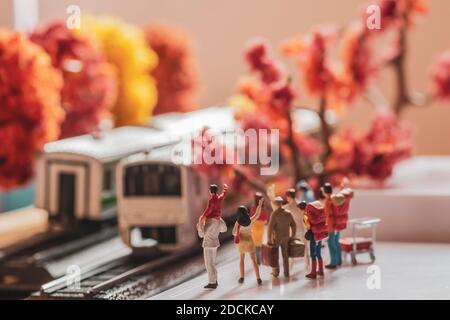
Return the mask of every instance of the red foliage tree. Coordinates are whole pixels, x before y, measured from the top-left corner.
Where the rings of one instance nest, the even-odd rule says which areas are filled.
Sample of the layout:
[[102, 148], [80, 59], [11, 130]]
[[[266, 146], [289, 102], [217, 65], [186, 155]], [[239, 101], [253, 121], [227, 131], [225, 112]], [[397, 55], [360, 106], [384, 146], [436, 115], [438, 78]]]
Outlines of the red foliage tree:
[[53, 66], [62, 72], [64, 83], [61, 94], [63, 107], [66, 112], [66, 119], [62, 125], [61, 138], [81, 135], [95, 130], [102, 119], [109, 116], [117, 97], [117, 78], [113, 66], [108, 63], [100, 49], [87, 37], [73, 32], [67, 28], [63, 22], [56, 21], [30, 34], [30, 40], [41, 46], [51, 57]]
[[192, 47], [187, 34], [180, 30], [170, 26], [159, 24], [153, 24], [144, 28], [148, 45], [156, 52], [159, 61], [158, 65], [151, 73], [156, 81], [158, 93], [158, 102], [153, 114], [159, 114], [171, 112], [187, 112], [198, 108], [198, 73], [194, 58]]
[[60, 131], [60, 126], [64, 118], [64, 113], [61, 107], [61, 99], [60, 94], [62, 87], [62, 78], [60, 72], [53, 67], [49, 56], [38, 46], [32, 43], [19, 33], [0, 30], [0, 139], [2, 147], [0, 149], [0, 188], [9, 189], [23, 185], [32, 177], [36, 155], [41, 151], [45, 143], [58, 138]]

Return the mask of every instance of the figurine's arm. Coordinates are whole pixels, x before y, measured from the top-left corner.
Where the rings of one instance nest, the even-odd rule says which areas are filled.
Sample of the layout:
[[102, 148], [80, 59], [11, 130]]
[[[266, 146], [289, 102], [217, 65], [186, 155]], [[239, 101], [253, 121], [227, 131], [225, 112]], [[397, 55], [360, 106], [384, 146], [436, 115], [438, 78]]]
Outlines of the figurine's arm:
[[266, 193], [269, 199], [271, 204], [272, 210], [275, 210], [275, 200], [276, 196], [275, 191], [275, 186], [273, 183], [272, 185], [268, 187]]
[[303, 222], [305, 226], [305, 228], [307, 231], [311, 229], [311, 226], [309, 222], [308, 217], [306, 213], [306, 211], [303, 216]]
[[238, 231], [237, 232], [238, 228], [238, 224], [237, 221], [234, 225], [232, 232], [232, 235], [235, 236], [236, 236]]
[[223, 199], [226, 195], [228, 191], [228, 185], [226, 184], [223, 185], [223, 190], [221, 194], [218, 197], [219, 200], [223, 200]]
[[251, 222], [257, 221], [260, 217], [261, 215], [264, 202], [264, 199], [260, 199], [258, 205], [258, 206], [255, 213], [251, 218]]
[[270, 245], [272, 243], [273, 235], [273, 231], [275, 227], [276, 222], [275, 221], [273, 213], [270, 218], [269, 224], [268, 227], [267, 240]]
[[291, 232], [291, 237], [295, 237], [296, 233], [297, 226], [295, 221], [291, 215], [291, 220], [290, 225], [292, 233]]

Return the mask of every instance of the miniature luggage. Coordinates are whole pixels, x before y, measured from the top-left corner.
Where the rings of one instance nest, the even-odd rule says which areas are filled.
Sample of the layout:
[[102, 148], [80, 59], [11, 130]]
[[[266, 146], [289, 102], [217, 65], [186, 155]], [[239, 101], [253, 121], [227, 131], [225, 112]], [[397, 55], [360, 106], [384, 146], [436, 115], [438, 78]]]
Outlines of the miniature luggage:
[[306, 210], [308, 217], [309, 221], [312, 225], [317, 224], [319, 224], [323, 222], [326, 222], [326, 218], [324, 206], [320, 201], [314, 201], [316, 202], [309, 203], [306, 208]]
[[335, 224], [336, 230], [341, 231], [346, 229], [349, 217], [348, 215], [349, 211], [350, 202], [353, 196], [353, 191], [350, 189], [344, 189], [338, 194], [333, 197], [333, 211], [335, 218]]
[[353, 245], [356, 244], [356, 250], [359, 251], [370, 250], [373, 244], [373, 242], [371, 238], [365, 238], [359, 237], [354, 239], [350, 237], [348, 238], [343, 238], [339, 241], [342, 251], [345, 252], [349, 253], [353, 251]]
[[289, 242], [288, 253], [290, 258], [295, 258], [304, 257], [305, 253], [305, 244], [298, 239], [294, 239]]
[[278, 246], [272, 246], [267, 244], [263, 244], [261, 249], [262, 257], [262, 264], [270, 267], [275, 268], [279, 267], [279, 250]]
[[316, 201], [307, 205], [306, 209], [306, 213], [311, 226], [311, 229], [314, 235], [314, 240], [318, 241], [322, 240], [328, 237], [328, 228], [326, 222], [326, 216], [324, 206], [320, 201]]

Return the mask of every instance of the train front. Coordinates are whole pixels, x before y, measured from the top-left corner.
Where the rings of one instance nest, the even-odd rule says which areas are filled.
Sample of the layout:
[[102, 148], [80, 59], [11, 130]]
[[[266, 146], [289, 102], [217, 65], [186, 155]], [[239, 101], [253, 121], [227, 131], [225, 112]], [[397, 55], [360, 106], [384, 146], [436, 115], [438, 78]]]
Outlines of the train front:
[[156, 241], [159, 249], [167, 251], [177, 250], [194, 245], [199, 240], [195, 231], [196, 219], [201, 208], [207, 200], [202, 195], [206, 193], [199, 189], [202, 185], [201, 178], [192, 170], [188, 167], [173, 163], [167, 157], [155, 156], [156, 150], [149, 153], [142, 153], [128, 157], [122, 160], [117, 167], [116, 179], [118, 198], [118, 212], [120, 233], [124, 242], [136, 251], [154, 247]]

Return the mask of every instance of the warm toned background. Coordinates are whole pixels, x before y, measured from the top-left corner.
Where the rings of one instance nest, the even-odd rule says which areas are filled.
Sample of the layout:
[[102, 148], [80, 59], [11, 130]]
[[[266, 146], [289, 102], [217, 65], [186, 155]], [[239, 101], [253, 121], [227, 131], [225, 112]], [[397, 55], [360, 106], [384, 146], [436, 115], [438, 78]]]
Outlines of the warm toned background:
[[[317, 24], [330, 22], [343, 23], [358, 16], [359, 10], [371, 0], [314, 0], [232, 0], [222, 1], [200, 0], [94, 0], [40, 0], [41, 20], [46, 21], [55, 18], [64, 18], [67, 6], [71, 4], [78, 4], [82, 9], [93, 13], [117, 15], [137, 24], [144, 24], [154, 21], [163, 21], [183, 27], [192, 34], [200, 66], [203, 85], [201, 106], [226, 102], [228, 96], [233, 92], [236, 81], [245, 69], [240, 55], [248, 38], [257, 35], [262, 35], [277, 44], [293, 35], [304, 33]], [[413, 31], [410, 43], [411, 48], [408, 63], [410, 72], [408, 77], [412, 87], [418, 90], [427, 90], [429, 85], [428, 81], [429, 65], [436, 53], [450, 47], [450, 22], [448, 18], [450, 11], [450, 0], [431, 0], [431, 12]], [[417, 152], [423, 154], [450, 154], [450, 105], [436, 104], [429, 108], [408, 110], [406, 120], [415, 124], [417, 139]], [[344, 116], [343, 122], [354, 124], [360, 128], [367, 124], [370, 108], [362, 104], [349, 115]], [[2, 0], [0, 4], [0, 25], [7, 25], [11, 23], [11, 19], [8, 1]], [[381, 75], [383, 84], [382, 88], [388, 95], [392, 87], [391, 74], [387, 71]]]

